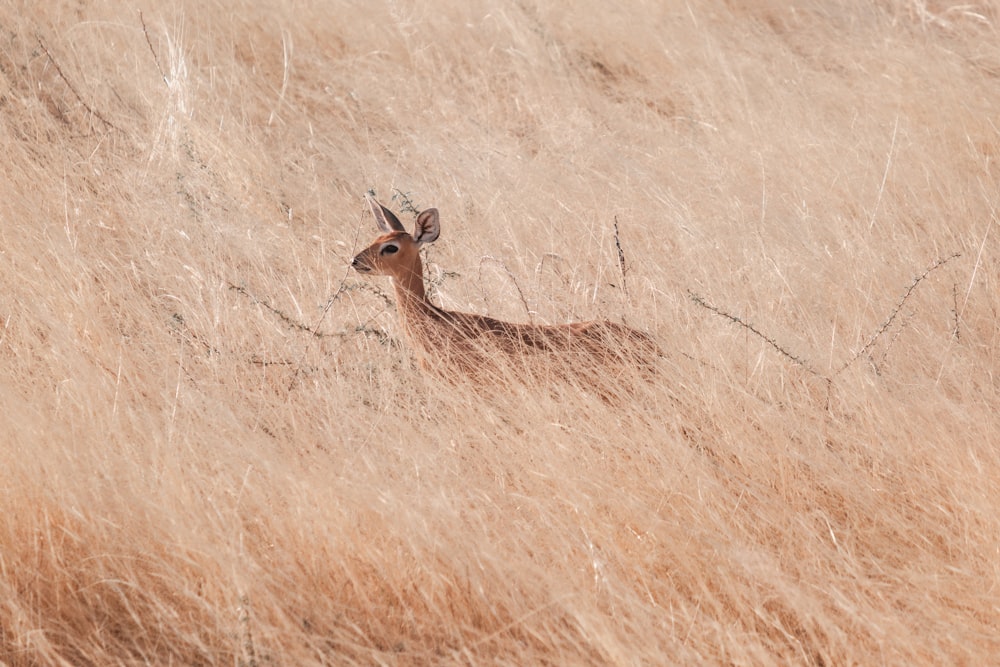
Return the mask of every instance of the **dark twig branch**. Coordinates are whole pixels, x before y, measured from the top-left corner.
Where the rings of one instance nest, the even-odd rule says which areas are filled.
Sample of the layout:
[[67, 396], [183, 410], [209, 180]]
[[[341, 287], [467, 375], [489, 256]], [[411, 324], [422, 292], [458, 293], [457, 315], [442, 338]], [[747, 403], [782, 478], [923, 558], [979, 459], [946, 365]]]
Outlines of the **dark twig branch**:
[[[402, 212], [408, 212], [417, 215], [420, 211], [413, 202], [411, 193], [406, 193], [394, 187], [395, 194], [392, 195], [392, 201], [399, 201], [399, 210]], [[369, 190], [372, 194], [374, 196], [373, 190]]]
[[820, 378], [827, 379], [824, 375], [815, 370], [809, 363], [800, 357], [790, 352], [782, 346], [773, 338], [763, 333], [757, 328], [740, 317], [732, 314], [708, 302], [698, 294], [688, 290], [688, 295], [694, 303], [720, 316], [745, 329], [765, 342], [783, 356], [806, 370], [810, 373]]
[[[352, 267], [348, 262], [338, 288], [334, 295], [329, 298], [322, 311], [314, 327], [302, 327], [305, 331], [316, 332], [333, 305], [341, 295], [354, 288], [347, 283], [347, 278]], [[300, 375], [301, 362], [297, 367], [288, 387], [289, 393], [294, 388]], [[372, 333], [377, 330], [370, 330], [364, 325], [360, 325], [355, 331], [367, 334]], [[380, 341], [384, 344], [390, 339], [387, 335], [377, 333]], [[353, 242], [356, 249], [361, 231], [359, 226]], [[308, 350], [310, 339], [303, 350], [300, 359], [304, 358]], [[370, 189], [369, 194], [374, 198], [374, 190]], [[383, 298], [389, 303], [392, 301], [382, 294]]]
[[954, 325], [952, 335], [956, 341], [961, 341], [961, 333], [960, 328], [961, 320], [958, 299], [958, 287], [957, 283], [953, 283], [953, 309]]
[[877, 376], [882, 376], [882, 367], [886, 362], [890, 350], [903, 331], [903, 327], [899, 327], [889, 339], [877, 362], [872, 356], [869, 356], [869, 360]]
[[961, 252], [956, 252], [946, 257], [938, 259], [922, 273], [914, 278], [888, 317], [862, 347], [859, 351], [855, 354], [837, 370], [836, 374], [841, 372], [850, 366], [859, 358], [866, 354], [889, 328], [895, 320], [906, 302], [920, 283], [931, 273], [952, 260], [961, 256]]
[[[802, 367], [810, 373], [831, 383], [834, 377], [852, 365], [858, 359], [867, 354], [878, 341], [890, 328], [899, 315], [907, 301], [919, 285], [924, 280], [934, 271], [961, 255], [959, 251], [946, 257], [940, 258], [919, 275], [914, 278], [887, 318], [861, 348], [830, 377], [815, 370], [810, 364], [800, 357], [791, 353], [774, 339], [740, 317], [732, 314], [708, 302], [701, 296], [689, 290], [688, 295], [696, 304], [726, 319], [750, 332], [765, 342], [787, 359]], [[884, 362], [889, 348], [877, 363], [872, 360], [876, 373], [882, 374], [878, 364]], [[956, 302], [955, 308], [956, 312], [954, 336], [958, 337], [957, 295], [953, 295]], [[890, 347], [899, 335], [898, 330], [889, 343]]]
[[162, 68], [157, 54], [152, 44], [144, 18], [142, 10], [138, 11], [140, 21], [146, 41], [153, 58], [158, 71], [165, 84], [169, 87], [169, 81]]
[[121, 130], [107, 119], [99, 112], [90, 106], [82, 97], [76, 88], [65, 74], [56, 60], [46, 46], [44, 42], [40, 37], [36, 36], [37, 41], [49, 60], [55, 68], [57, 73], [77, 99], [80, 104], [94, 117], [101, 121], [106, 127], [119, 131]]
[[267, 301], [250, 293], [244, 286], [231, 283], [227, 283], [228, 287], [232, 290], [248, 298], [253, 304], [261, 306], [276, 316], [290, 328], [309, 333], [314, 337], [323, 338], [329, 335], [294, 319], [279, 309], [273, 306]]
[[621, 275], [623, 291], [627, 300], [629, 297], [626, 279], [627, 270], [625, 256], [620, 240], [618, 221], [617, 216], [614, 216], [614, 238], [618, 256], [619, 267]]

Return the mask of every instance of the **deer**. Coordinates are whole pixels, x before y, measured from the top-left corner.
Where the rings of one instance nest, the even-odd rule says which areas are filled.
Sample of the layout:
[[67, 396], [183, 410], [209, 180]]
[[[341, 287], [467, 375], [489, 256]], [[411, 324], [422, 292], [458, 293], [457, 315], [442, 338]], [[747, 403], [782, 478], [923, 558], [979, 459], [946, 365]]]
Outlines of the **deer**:
[[420, 253], [422, 247], [437, 240], [440, 234], [439, 211], [434, 207], [417, 214], [413, 232], [408, 232], [394, 213], [368, 194], [366, 198], [381, 235], [353, 258], [352, 266], [358, 273], [391, 277], [399, 320], [421, 368], [428, 370], [456, 367], [474, 378], [506, 361], [521, 360], [526, 368], [537, 369], [542, 358], [558, 362], [561, 374], [607, 378], [609, 369], [624, 373], [630, 369], [649, 368], [661, 353], [657, 344], [649, 335], [624, 325], [605, 320], [598, 320], [549, 325], [507, 322], [483, 315], [447, 310], [432, 303], [427, 296]]

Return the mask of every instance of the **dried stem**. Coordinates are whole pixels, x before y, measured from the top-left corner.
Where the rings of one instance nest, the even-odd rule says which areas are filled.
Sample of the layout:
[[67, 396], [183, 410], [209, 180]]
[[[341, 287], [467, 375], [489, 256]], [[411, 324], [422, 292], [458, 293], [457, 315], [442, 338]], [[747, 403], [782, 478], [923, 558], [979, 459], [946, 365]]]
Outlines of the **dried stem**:
[[138, 12], [143, 31], [147, 44], [152, 55], [158, 71], [165, 84], [169, 87], [169, 81], [162, 68], [157, 54], [151, 42], [151, 41], [141, 8]]
[[824, 375], [815, 370], [809, 363], [800, 357], [791, 353], [781, 345], [773, 338], [763, 333], [753, 325], [747, 322], [740, 317], [732, 314], [708, 302], [698, 294], [688, 290], [688, 296], [698, 305], [740, 326], [764, 341], [786, 358], [805, 369], [810, 373], [820, 378], [827, 379]]
[[76, 88], [65, 74], [58, 63], [52, 55], [41, 38], [36, 36], [37, 41], [49, 60], [55, 68], [57, 73], [77, 99], [80, 104], [93, 116], [105, 124], [106, 127], [119, 131], [121, 130], [88, 104], [82, 97]]
[[227, 283], [228, 287], [232, 290], [248, 298], [253, 304], [261, 306], [276, 316], [290, 328], [310, 333], [314, 337], [321, 338], [329, 336], [313, 328], [294, 319], [279, 309], [273, 306], [267, 301], [250, 293], [244, 286], [231, 283]]
[[952, 333], [955, 340], [960, 342], [961, 338], [960, 324], [961, 320], [958, 300], [958, 284], [953, 282], [953, 310], [954, 324]]
[[[408, 212], [416, 215], [420, 213], [420, 210], [416, 208], [413, 202], [411, 193], [406, 193], [394, 187], [395, 194], [392, 195], [392, 201], [399, 201], [399, 210], [402, 212]], [[374, 196], [374, 192], [373, 189], [368, 191]]]
[[[865, 345], [846, 362], [831, 376], [827, 376], [815, 370], [810, 364], [800, 357], [789, 352], [774, 339], [743, 319], [707, 302], [703, 297], [689, 290], [688, 295], [698, 305], [738, 325], [767, 343], [783, 356], [812, 374], [831, 383], [833, 378], [871, 350], [876, 343], [889, 329], [898, 316], [903, 307], [920, 283], [934, 271], [962, 254], [958, 251], [946, 257], [940, 258], [912, 281], [888, 317], [868, 340]], [[953, 289], [955, 303], [955, 323], [954, 336], [958, 338], [957, 289]], [[898, 331], [889, 342], [890, 347], [899, 334]], [[881, 374], [878, 365], [873, 361], [876, 373]], [[880, 363], [885, 361], [886, 354], [882, 354]]]
[[619, 267], [622, 280], [622, 288], [627, 300], [629, 297], [626, 278], [627, 271], [626, 262], [623, 248], [620, 242], [620, 236], [617, 215], [614, 218], [614, 238], [618, 256]]
[[960, 251], [946, 257], [937, 260], [921, 274], [914, 278], [888, 317], [860, 350], [841, 366], [834, 375], [838, 374], [850, 366], [859, 358], [866, 354], [893, 323], [904, 305], [919, 284], [931, 273], [953, 259], [961, 256]]

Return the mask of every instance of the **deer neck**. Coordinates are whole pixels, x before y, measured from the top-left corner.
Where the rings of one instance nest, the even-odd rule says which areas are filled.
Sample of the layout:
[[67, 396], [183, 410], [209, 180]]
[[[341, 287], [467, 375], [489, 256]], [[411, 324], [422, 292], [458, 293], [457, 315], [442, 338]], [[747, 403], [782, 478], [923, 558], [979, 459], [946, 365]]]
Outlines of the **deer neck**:
[[412, 268], [393, 275], [392, 280], [399, 309], [404, 313], [417, 309], [421, 309], [429, 305], [426, 296], [422, 272], [422, 264], [418, 258]]

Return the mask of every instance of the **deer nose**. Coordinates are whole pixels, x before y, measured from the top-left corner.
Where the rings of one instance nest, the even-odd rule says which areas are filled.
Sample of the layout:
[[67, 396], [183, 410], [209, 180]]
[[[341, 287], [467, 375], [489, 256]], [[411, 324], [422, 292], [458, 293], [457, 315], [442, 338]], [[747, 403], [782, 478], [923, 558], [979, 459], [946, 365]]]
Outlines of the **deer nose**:
[[356, 270], [362, 272], [366, 272], [370, 270], [368, 266], [362, 263], [360, 256], [356, 256], [353, 260], [351, 266]]

